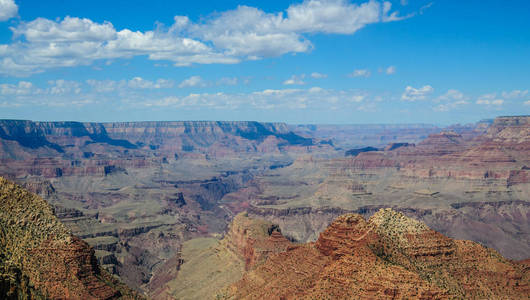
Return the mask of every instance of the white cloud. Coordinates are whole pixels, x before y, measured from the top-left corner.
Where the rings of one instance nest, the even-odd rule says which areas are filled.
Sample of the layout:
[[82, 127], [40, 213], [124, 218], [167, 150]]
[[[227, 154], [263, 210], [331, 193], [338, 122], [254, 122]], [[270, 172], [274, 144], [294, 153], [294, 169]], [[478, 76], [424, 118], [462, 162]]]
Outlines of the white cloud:
[[143, 89], [153, 89], [170, 88], [174, 85], [173, 81], [165, 79], [159, 79], [154, 82], [152, 81], [146, 80], [140, 77], [135, 77], [128, 81], [128, 85], [130, 88]]
[[444, 112], [453, 110], [465, 105], [469, 104], [469, 97], [465, 95], [460, 91], [455, 89], [449, 89], [446, 93], [441, 95], [433, 100], [436, 102], [445, 102], [433, 108], [436, 111], [440, 111]]
[[478, 101], [480, 101], [484, 102], [492, 100], [496, 98], [496, 93], [491, 93], [489, 94], [484, 94], [478, 97]]
[[326, 74], [319, 73], [317, 72], [312, 72], [310, 76], [315, 79], [319, 79], [326, 78], [329, 76]]
[[19, 81], [18, 84], [0, 84], [0, 94], [3, 95], [26, 95], [34, 93], [34, 87], [32, 83], [31, 82], [23, 81]]
[[355, 70], [347, 76], [354, 77], [363, 77], [367, 78], [371, 76], [371, 72], [369, 70], [363, 69], [357, 69], [359, 70]]
[[62, 79], [58, 79], [60, 80], [56, 80], [48, 81], [48, 84], [52, 86], [49, 89], [49, 93], [52, 95], [60, 95], [73, 93], [78, 95], [81, 91], [80, 83], [79, 83], [75, 81], [70, 81]]
[[42, 18], [38, 18], [33, 21], [26, 23], [22, 23], [17, 27], [11, 28], [15, 37], [24, 36], [27, 41], [32, 42], [59, 43], [62, 42], [91, 42], [106, 41], [115, 39], [117, 34], [112, 24], [108, 22], [100, 24], [94, 22], [89, 19], [83, 18], [79, 18], [66, 17], [62, 21], [58, 22]]
[[500, 106], [500, 105], [504, 104], [504, 100], [502, 99], [496, 99], [492, 101], [491, 104], [494, 105]]
[[504, 104], [504, 99], [498, 99], [496, 93], [492, 93], [490, 94], [486, 94], [482, 95], [477, 99], [476, 104], [482, 105], [493, 106], [500, 106]]
[[[11, 44], [0, 45], [0, 73], [14, 75], [26, 75], [43, 71], [51, 68], [90, 65], [96, 60], [108, 60], [138, 56], [146, 56], [151, 60], [170, 60], [177, 66], [186, 66], [192, 64], [210, 64], [214, 63], [231, 64], [242, 61], [278, 56], [288, 53], [297, 53], [310, 51], [313, 46], [305, 35], [319, 33], [330, 34], [352, 34], [369, 24], [401, 20], [396, 11], [391, 12], [391, 3], [372, 0], [357, 5], [346, 0], [307, 0], [301, 3], [291, 5], [285, 12], [267, 13], [257, 8], [242, 6], [232, 10], [214, 14], [197, 23], [192, 22], [187, 16], [176, 16], [172, 25], [168, 29], [161, 26], [151, 31], [133, 31], [126, 28], [117, 31], [111, 22], [98, 23], [86, 18], [67, 17], [56, 21], [43, 18], [38, 18], [30, 22], [23, 22], [12, 28], [14, 40]], [[13, 1], [0, 0], [5, 4]]]
[[528, 93], [530, 91], [526, 90], [513, 90], [509, 92], [506, 91], [502, 92], [502, 97], [505, 99], [516, 99], [525, 97]]
[[303, 85], [306, 83], [302, 80], [305, 78], [305, 74], [300, 74], [302, 75], [293, 75], [288, 79], [283, 82], [284, 85]]
[[342, 90], [337, 91], [325, 89], [318, 87], [313, 87], [309, 89], [269, 89], [248, 93], [235, 93], [231, 94], [223, 93], [213, 93], [191, 94], [182, 97], [174, 96], [164, 97], [160, 99], [148, 100], [143, 99], [135, 104], [139, 106], [158, 107], [168, 107], [188, 109], [214, 108], [217, 109], [240, 109], [244, 108], [261, 109], [307, 109], [328, 110], [334, 107], [345, 109], [366, 110], [374, 106], [369, 104], [371, 97], [368, 93], [362, 91], [350, 90], [346, 91]]
[[388, 2], [381, 2], [372, 0], [361, 4], [353, 4], [345, 0], [329, 0], [325, 1], [313, 0], [307, 0], [301, 3], [289, 6], [285, 13], [267, 13], [254, 7], [240, 6], [234, 10], [223, 12], [201, 24], [193, 24], [186, 16], [178, 16], [175, 23], [174, 30], [188, 32], [193, 36], [203, 40], [211, 41], [217, 49], [223, 49], [227, 54], [250, 59], [256, 59], [262, 57], [276, 56], [291, 52], [308, 52], [313, 46], [302, 34], [312, 33], [352, 34], [369, 24], [397, 20], [397, 12], [390, 13], [390, 7]]
[[435, 101], [453, 101], [451, 100], [458, 101], [466, 100], [469, 98], [468, 97], [464, 95], [461, 91], [453, 89], [450, 89], [444, 94], [436, 98]]
[[528, 100], [524, 102], [525, 107], [526, 106], [530, 106], [530, 100]]
[[395, 74], [396, 72], [396, 67], [394, 66], [388, 66], [390, 67], [386, 68], [385, 73], [389, 75]]
[[121, 86], [125, 86], [125, 81], [117, 82], [118, 81], [108, 80], [102, 80], [102, 81], [90, 79], [85, 81], [87, 82], [86, 83], [92, 87], [96, 92], [100, 93], [104, 93], [113, 92]]
[[311, 93], [318, 93], [323, 91], [325, 90], [319, 87], [311, 87], [308, 91]]
[[464, 100], [460, 100], [458, 101], [452, 102], [444, 104], [441, 104], [435, 107], [434, 108], [435, 111], [445, 112], [453, 110], [465, 105], [469, 104], [469, 102]]
[[103, 93], [113, 92], [117, 90], [123, 90], [127, 88], [134, 89], [165, 89], [170, 88], [174, 86], [174, 81], [167, 79], [158, 79], [154, 81], [148, 80], [142, 78], [137, 76], [129, 80], [122, 80], [118, 81], [110, 80], [100, 80], [102, 81], [92, 79], [86, 80], [86, 83], [93, 88], [94, 92]]
[[422, 87], [417, 89], [412, 87], [413, 86], [407, 86], [404, 93], [402, 94], [401, 99], [401, 100], [406, 101], [412, 101], [425, 100], [434, 90], [431, 85], [426, 85]]
[[204, 87], [206, 86], [206, 82], [199, 76], [192, 76], [182, 81], [178, 86], [179, 88], [196, 87]]
[[371, 1], [360, 4], [353, 4], [348, 1], [338, 0], [325, 1], [309, 0], [299, 4], [291, 5], [287, 10], [287, 18], [281, 20], [279, 27], [282, 30], [300, 32], [319, 33], [317, 32], [328, 33], [352, 34], [366, 25], [372, 23], [380, 22], [386, 16], [382, 12], [386, 4], [375, 1]]
[[14, 0], [0, 0], [0, 21], [5, 21], [16, 16], [18, 12], [18, 7], [15, 3]]
[[87, 19], [68, 17], [62, 20], [56, 21], [40, 18], [27, 23], [22, 23], [12, 29], [15, 38], [20, 40], [8, 45], [0, 45], [0, 73], [15, 75], [25, 75], [40, 72], [46, 69], [60, 67], [68, 67], [91, 64], [94, 60], [121, 58], [128, 58], [140, 55], [144, 55], [153, 60], [171, 60], [177, 65], [188, 65], [192, 63], [235, 63], [240, 61], [236, 58], [230, 57], [217, 52], [202, 42], [188, 38], [180, 37], [165, 31], [157, 31], [135, 32], [125, 29], [117, 32], [110, 22], [97, 23]]
[[42, 88], [37, 87], [34, 83], [26, 81], [21, 81], [16, 84], [0, 84], [0, 104], [2, 102], [8, 106], [18, 107], [25, 106], [80, 106], [97, 102], [93, 99], [89, 99], [90, 97], [82, 93], [82, 84], [79, 82], [60, 79], [48, 81], [46, 86]]

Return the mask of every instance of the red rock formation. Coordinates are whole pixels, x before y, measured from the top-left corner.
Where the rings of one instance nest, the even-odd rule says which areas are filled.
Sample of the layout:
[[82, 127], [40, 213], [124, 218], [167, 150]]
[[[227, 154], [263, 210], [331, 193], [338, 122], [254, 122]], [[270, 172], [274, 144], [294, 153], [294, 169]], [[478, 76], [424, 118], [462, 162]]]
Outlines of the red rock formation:
[[286, 251], [271, 255], [264, 263], [247, 272], [242, 279], [221, 292], [219, 297], [243, 299], [350, 299], [354, 298], [369, 299], [458, 299], [462, 298], [485, 299], [521, 299], [528, 296], [530, 291], [530, 274], [524, 263], [516, 264], [506, 260], [494, 251], [468, 241], [455, 241], [429, 229], [424, 224], [406, 217], [389, 209], [381, 210], [366, 222], [360, 215], [350, 214], [339, 217], [322, 233], [316, 243], [289, 246]]
[[498, 117], [485, 134], [469, 140], [454, 132], [444, 132], [437, 134], [432, 134], [414, 147], [403, 147], [392, 150], [390, 145], [385, 151], [361, 153], [348, 164], [353, 168], [368, 169], [388, 167], [399, 167], [403, 175], [422, 178], [429, 177], [467, 179], [482, 179], [486, 178], [502, 180], [507, 180], [511, 176], [514, 183], [520, 180], [525, 181], [525, 172], [519, 172], [523, 166], [530, 164], [530, 116], [522, 116], [518, 117]]
[[239, 256], [245, 263], [246, 269], [249, 269], [261, 262], [270, 255], [284, 251], [291, 243], [279, 232], [279, 228], [271, 223], [265, 221], [248, 218], [244, 212], [235, 217], [224, 240], [227, 244], [228, 248]]
[[18, 297], [22, 299], [27, 298], [42, 297], [54, 299], [114, 299], [122, 297], [129, 299], [137, 297], [133, 292], [121, 284], [109, 274], [99, 269], [93, 250], [87, 243], [72, 235], [58, 220], [53, 214], [51, 208], [43, 199], [0, 177], [0, 292], [0, 297]]
[[67, 243], [50, 240], [46, 240], [38, 247], [29, 251], [23, 270], [28, 274], [30, 280], [38, 290], [44, 291], [47, 296], [54, 299], [66, 298], [67, 299], [110, 299], [115, 298], [121, 295], [119, 291], [107, 284], [102, 277], [94, 252], [86, 243], [75, 237], [70, 239]]

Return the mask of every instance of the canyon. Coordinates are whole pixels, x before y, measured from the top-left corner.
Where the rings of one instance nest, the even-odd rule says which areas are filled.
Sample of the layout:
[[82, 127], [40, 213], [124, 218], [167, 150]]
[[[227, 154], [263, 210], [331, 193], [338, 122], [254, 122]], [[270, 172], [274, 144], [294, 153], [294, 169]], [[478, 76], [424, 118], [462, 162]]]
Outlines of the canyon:
[[[521, 290], [514, 288], [515, 293], [528, 293], [524, 264], [517, 261], [530, 258], [530, 116], [510, 116], [471, 124], [442, 127], [420, 124], [398, 125], [289, 125], [282, 123], [192, 121], [180, 122], [130, 122], [112, 123], [38, 122], [19, 120], [0, 120], [0, 175], [22, 186], [47, 201], [66, 230], [81, 239], [74, 238], [73, 247], [84, 242], [94, 249], [94, 258], [104, 273], [152, 299], [202, 299], [210, 297], [255, 298], [274, 296], [258, 293], [271, 287], [263, 283], [274, 282], [283, 293], [317, 298], [333, 290], [335, 297], [351, 297], [338, 291], [340, 278], [360, 266], [373, 268], [362, 276], [383, 277], [384, 283], [376, 287], [358, 278], [356, 293], [372, 297], [410, 297], [457, 298], [463, 295], [494, 296], [505, 290], [482, 290], [471, 284], [465, 286], [457, 281], [471, 282], [483, 275], [475, 273], [463, 278], [464, 269], [452, 270], [450, 264], [462, 264], [462, 268], [476, 264], [472, 259], [474, 254], [493, 264], [491, 281], [501, 285], [520, 283]], [[432, 243], [411, 248], [395, 241], [381, 226], [381, 219], [396, 218], [406, 223], [420, 221], [422, 232], [403, 237], [412, 243]], [[284, 265], [294, 272], [270, 281], [269, 277]], [[420, 254], [406, 251], [422, 251], [437, 244], [442, 254]], [[336, 245], [335, 233], [345, 240], [352, 239], [351, 245]], [[362, 254], [363, 260], [354, 260], [351, 253], [341, 253], [347, 248]], [[352, 231], [352, 237], [339, 228], [345, 221]], [[299, 264], [307, 268], [302, 274], [288, 266]], [[514, 279], [508, 284], [499, 279], [509, 273]], [[442, 258], [445, 265], [436, 270], [433, 262]], [[451, 276], [439, 278], [440, 269]], [[301, 257], [313, 257], [311, 265]], [[345, 269], [330, 267], [345, 264]]]

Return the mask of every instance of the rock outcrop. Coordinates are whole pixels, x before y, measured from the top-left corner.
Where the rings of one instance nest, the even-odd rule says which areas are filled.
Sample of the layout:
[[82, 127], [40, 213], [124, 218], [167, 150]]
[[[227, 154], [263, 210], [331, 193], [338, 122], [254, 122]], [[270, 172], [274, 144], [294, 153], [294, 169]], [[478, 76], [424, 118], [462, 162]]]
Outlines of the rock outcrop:
[[149, 296], [154, 299], [213, 299], [217, 291], [225, 286], [233, 283], [241, 278], [245, 271], [251, 270], [264, 263], [269, 256], [284, 252], [293, 245], [279, 231], [278, 226], [263, 220], [249, 218], [246, 213], [240, 213], [233, 219], [225, 236], [220, 240], [213, 238], [197, 238], [184, 242], [182, 250], [178, 255], [167, 262], [149, 284]]
[[514, 263], [505, 259], [495, 251], [469, 241], [452, 240], [428, 228], [425, 224], [409, 218], [390, 209], [381, 209], [367, 221], [361, 215], [349, 214], [338, 217], [320, 236], [316, 243], [288, 246], [286, 251], [271, 255], [266, 261], [247, 272], [242, 279], [221, 291], [218, 297], [230, 299], [350, 299], [354, 298], [387, 299], [522, 299], [528, 297], [530, 290], [530, 274], [525, 263]]
[[228, 231], [223, 241], [226, 245], [228, 249], [237, 254], [245, 263], [245, 268], [249, 269], [261, 262], [272, 254], [282, 252], [291, 244], [279, 231], [279, 227], [269, 222], [258, 219], [250, 219], [246, 213], [241, 213], [236, 216], [232, 222]]
[[131, 299], [139, 297], [107, 273], [101, 270], [94, 255], [94, 251], [87, 243], [72, 235], [68, 229], [55, 217], [51, 208], [43, 199], [0, 177], [0, 297], [10, 299], [38, 298], [42, 297], [56, 299], [109, 299], [124, 298]]

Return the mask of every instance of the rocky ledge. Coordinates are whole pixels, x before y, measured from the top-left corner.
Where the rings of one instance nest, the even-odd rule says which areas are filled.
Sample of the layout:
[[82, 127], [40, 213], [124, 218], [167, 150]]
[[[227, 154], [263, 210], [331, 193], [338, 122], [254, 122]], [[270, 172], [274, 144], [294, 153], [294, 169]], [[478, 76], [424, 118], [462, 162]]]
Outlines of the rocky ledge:
[[530, 273], [526, 263], [517, 263], [505, 259], [495, 251], [469, 241], [454, 240], [432, 230], [422, 223], [390, 209], [381, 209], [368, 220], [357, 214], [348, 214], [338, 217], [320, 236], [316, 243], [302, 244], [292, 244], [283, 251], [270, 255], [265, 261], [246, 272], [242, 279], [221, 291], [217, 297], [228, 299], [350, 299], [356, 298], [385, 299], [518, 299], [527, 298], [530, 292]]
[[101, 270], [94, 255], [94, 251], [87, 243], [72, 235], [68, 229], [54, 216], [51, 208], [43, 199], [0, 177], [0, 299], [38, 299], [42, 298], [63, 299], [130, 299], [141, 298], [106, 272]]

